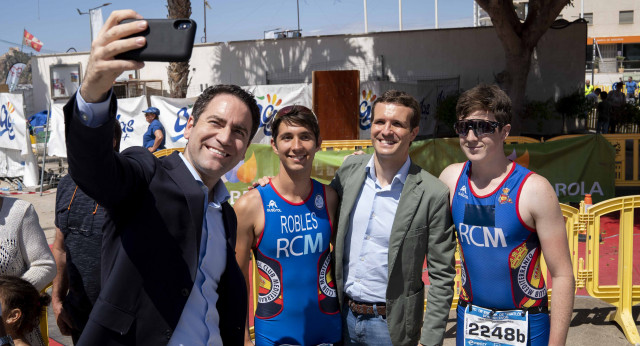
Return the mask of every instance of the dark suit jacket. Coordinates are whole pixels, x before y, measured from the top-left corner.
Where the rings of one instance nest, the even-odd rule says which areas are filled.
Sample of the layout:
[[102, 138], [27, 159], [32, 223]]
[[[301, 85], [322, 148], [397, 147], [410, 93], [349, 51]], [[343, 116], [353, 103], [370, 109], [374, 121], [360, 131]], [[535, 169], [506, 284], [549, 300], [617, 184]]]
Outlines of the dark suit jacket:
[[[107, 210], [102, 251], [102, 289], [78, 345], [160, 345], [168, 342], [190, 294], [196, 274], [203, 218], [204, 196], [200, 187], [177, 153], [162, 159], [157, 158], [142, 147], [133, 147], [119, 154], [113, 152], [112, 143], [117, 99], [112, 97], [109, 122], [97, 128], [89, 128], [80, 122], [75, 96], [65, 105], [66, 140], [70, 172], [78, 186]], [[235, 259], [236, 215], [228, 203], [223, 203], [223, 214], [227, 243], [226, 268], [219, 282], [217, 307], [220, 317], [220, 330], [224, 345], [242, 345], [244, 338], [244, 326], [247, 308], [247, 295], [244, 279]]]
[[[388, 255], [388, 282], [386, 291], [387, 317], [388, 328], [393, 345], [416, 345], [418, 341], [424, 345], [442, 345], [446, 325], [453, 296], [453, 285], [455, 274], [455, 252], [456, 246], [449, 205], [449, 192], [447, 187], [439, 180], [412, 162], [405, 182], [390, 232]], [[331, 185], [342, 199], [338, 217], [336, 243], [334, 250], [336, 260], [335, 273], [338, 297], [342, 307], [344, 299], [344, 274], [343, 270], [345, 238], [350, 226], [350, 215], [357, 201], [366, 177], [366, 166], [372, 155], [360, 155], [347, 158], [335, 175]], [[426, 258], [430, 282], [426, 310], [423, 314], [425, 298], [425, 288], [422, 279], [422, 266]]]

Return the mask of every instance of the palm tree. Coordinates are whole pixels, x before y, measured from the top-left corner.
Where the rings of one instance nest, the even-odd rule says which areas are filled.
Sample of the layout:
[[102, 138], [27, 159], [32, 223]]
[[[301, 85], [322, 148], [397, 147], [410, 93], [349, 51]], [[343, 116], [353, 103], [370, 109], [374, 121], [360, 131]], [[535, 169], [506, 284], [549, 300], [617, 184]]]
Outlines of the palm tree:
[[[189, 62], [170, 62], [168, 68], [168, 77], [170, 96], [174, 98], [182, 98], [186, 97], [189, 78], [188, 79], [189, 71]], [[168, 19], [189, 18], [191, 15], [191, 4], [190, 0], [167, 0]]]

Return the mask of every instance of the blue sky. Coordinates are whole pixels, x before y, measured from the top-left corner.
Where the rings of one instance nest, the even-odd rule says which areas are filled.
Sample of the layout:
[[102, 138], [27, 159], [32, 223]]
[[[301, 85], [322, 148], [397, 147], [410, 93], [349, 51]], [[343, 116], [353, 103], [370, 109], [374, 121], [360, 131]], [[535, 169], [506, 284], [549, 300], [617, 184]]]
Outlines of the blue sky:
[[[109, 1], [111, 5], [102, 8], [104, 20], [115, 9], [132, 8], [147, 18], [167, 18], [166, 0], [3, 0], [3, 21], [0, 33], [0, 54], [4, 54], [10, 47], [20, 46], [24, 28], [44, 43], [41, 53], [53, 53], [64, 52], [72, 47], [80, 52], [90, 50], [89, 15], [78, 15], [77, 8], [84, 12]], [[207, 9], [207, 42], [262, 39], [265, 31], [277, 28], [286, 29], [297, 29], [296, 0], [208, 0], [212, 10]], [[300, 25], [303, 36], [355, 33], [364, 33], [364, 0], [299, 0], [300, 12]], [[399, 30], [398, 0], [367, 0], [368, 26], [369, 32]], [[434, 0], [402, 0], [403, 30], [435, 28], [435, 17]], [[473, 0], [438, 0], [439, 28], [473, 26]], [[196, 43], [202, 42], [204, 38], [203, 0], [192, 0], [192, 17], [198, 24]], [[29, 48], [24, 48], [25, 52], [36, 52]]]

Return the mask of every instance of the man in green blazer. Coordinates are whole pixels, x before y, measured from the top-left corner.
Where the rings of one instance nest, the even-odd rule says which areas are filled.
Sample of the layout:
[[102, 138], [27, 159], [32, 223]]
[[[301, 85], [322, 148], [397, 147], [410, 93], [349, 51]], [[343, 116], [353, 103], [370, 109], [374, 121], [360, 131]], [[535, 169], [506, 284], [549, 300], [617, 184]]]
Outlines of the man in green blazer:
[[[335, 248], [335, 275], [339, 300], [343, 309], [343, 332], [345, 345], [436, 345], [442, 344], [453, 295], [455, 241], [449, 206], [449, 190], [438, 179], [411, 162], [409, 155], [410, 144], [418, 132], [420, 109], [416, 100], [404, 92], [389, 90], [374, 102], [371, 136], [375, 154], [348, 157], [337, 172], [331, 184], [342, 199], [337, 219], [337, 236]], [[423, 315], [425, 288], [422, 278], [422, 267], [426, 257], [430, 284], [426, 310]]]

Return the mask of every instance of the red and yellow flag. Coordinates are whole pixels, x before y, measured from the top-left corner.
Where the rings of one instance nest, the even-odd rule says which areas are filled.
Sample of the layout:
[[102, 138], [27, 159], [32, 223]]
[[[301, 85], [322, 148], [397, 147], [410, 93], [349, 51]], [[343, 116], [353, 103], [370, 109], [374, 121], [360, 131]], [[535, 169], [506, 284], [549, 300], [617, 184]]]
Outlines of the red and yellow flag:
[[25, 29], [24, 31], [23, 44], [31, 47], [35, 50], [39, 52], [41, 49], [43, 45], [44, 44]]

